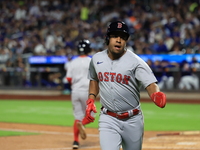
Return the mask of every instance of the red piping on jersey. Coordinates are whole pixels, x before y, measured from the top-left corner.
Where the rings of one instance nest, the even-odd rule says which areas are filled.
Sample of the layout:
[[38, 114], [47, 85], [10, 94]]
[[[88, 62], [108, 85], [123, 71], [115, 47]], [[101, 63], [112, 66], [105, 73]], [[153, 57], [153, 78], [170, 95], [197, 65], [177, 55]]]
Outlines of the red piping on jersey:
[[68, 77], [65, 78], [68, 80], [69, 84], [71, 84], [72, 80], [72, 78]]
[[81, 55], [78, 57], [87, 57], [87, 55]]

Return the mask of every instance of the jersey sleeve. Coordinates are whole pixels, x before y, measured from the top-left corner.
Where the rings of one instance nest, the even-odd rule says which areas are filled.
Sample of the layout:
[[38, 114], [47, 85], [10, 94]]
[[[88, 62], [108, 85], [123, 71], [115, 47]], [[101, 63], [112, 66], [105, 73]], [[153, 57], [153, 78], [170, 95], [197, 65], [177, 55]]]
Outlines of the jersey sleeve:
[[88, 78], [89, 80], [93, 80], [98, 81], [98, 79], [95, 69], [93, 57], [90, 62], [88, 73]]
[[149, 67], [145, 61], [141, 60], [140, 61], [136, 69], [135, 76], [137, 80], [141, 82], [144, 87], [145, 88], [152, 83], [156, 83], [157, 81], [157, 80], [153, 72], [150, 67]]
[[66, 68], [67, 68], [67, 72], [66, 75], [67, 78], [72, 78], [72, 68], [69, 62], [68, 63], [68, 64]]

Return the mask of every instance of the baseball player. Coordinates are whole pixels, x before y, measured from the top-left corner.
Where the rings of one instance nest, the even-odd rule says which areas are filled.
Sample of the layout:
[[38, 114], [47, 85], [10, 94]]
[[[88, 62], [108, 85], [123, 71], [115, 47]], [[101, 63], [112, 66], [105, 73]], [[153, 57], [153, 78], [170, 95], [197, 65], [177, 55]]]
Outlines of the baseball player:
[[[73, 109], [74, 117], [75, 118], [73, 128], [74, 136], [73, 149], [78, 149], [79, 147], [79, 133], [82, 139], [86, 139], [86, 134], [81, 132], [81, 134], [78, 125], [80, 121], [84, 125], [89, 123], [91, 122], [85, 119], [84, 121], [83, 119], [85, 115], [86, 103], [86, 101], [88, 97], [89, 84], [89, 80], [87, 77], [89, 65], [91, 59], [88, 55], [91, 51], [90, 44], [89, 40], [81, 40], [80, 42], [79, 40], [78, 48], [77, 48], [79, 56], [76, 58], [70, 61], [67, 66], [67, 72], [66, 77], [71, 86], [71, 100], [73, 105]], [[83, 128], [81, 125], [80, 127]]]
[[100, 114], [99, 125], [100, 145], [102, 150], [119, 150], [121, 145], [122, 145], [123, 150], [141, 150], [142, 146], [144, 127], [143, 117], [140, 105], [140, 89], [143, 85], [148, 93], [152, 101], [159, 107], [164, 108], [166, 104], [166, 98], [165, 93], [161, 92], [157, 84], [157, 80], [149, 66], [142, 59], [132, 52], [126, 49], [126, 43], [129, 37], [129, 33], [127, 25], [124, 22], [118, 21], [111, 23], [108, 27], [105, 41], [107, 45], [107, 49], [101, 52], [94, 54], [91, 60], [89, 68], [89, 74], [88, 76], [90, 80], [89, 94], [87, 102], [86, 115], [85, 117], [93, 121], [95, 118], [89, 114], [93, 111], [96, 112], [96, 108], [94, 101], [98, 93], [100, 96], [100, 102], [102, 106]]

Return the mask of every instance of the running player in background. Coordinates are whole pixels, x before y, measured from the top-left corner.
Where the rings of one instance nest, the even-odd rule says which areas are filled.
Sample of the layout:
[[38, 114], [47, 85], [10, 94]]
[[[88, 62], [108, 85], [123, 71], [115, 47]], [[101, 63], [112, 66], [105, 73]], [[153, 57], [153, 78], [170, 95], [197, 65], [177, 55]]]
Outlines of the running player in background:
[[[88, 97], [89, 83], [89, 79], [87, 78], [89, 65], [91, 59], [88, 55], [91, 51], [90, 44], [89, 40], [81, 40], [79, 42], [77, 50], [78, 50], [78, 57], [70, 61], [67, 66], [67, 72], [66, 77], [71, 86], [71, 100], [73, 105], [73, 109], [74, 117], [75, 118], [73, 128], [74, 136], [73, 149], [78, 149], [79, 147], [79, 134], [80, 134], [82, 139], [86, 139], [86, 134], [81, 132], [80, 132], [78, 124], [80, 121], [84, 125], [85, 125], [91, 122], [86, 119], [83, 120], [83, 119], [85, 115], [86, 105], [86, 101]], [[79, 127], [83, 128], [85, 127], [81, 126]]]
[[142, 111], [140, 105], [140, 88], [144, 87], [148, 93], [152, 101], [160, 108], [164, 108], [166, 104], [166, 98], [165, 93], [161, 92], [157, 84], [157, 80], [149, 66], [139, 57], [131, 51], [126, 49], [126, 43], [129, 37], [129, 33], [127, 25], [124, 22], [118, 21], [111, 23], [108, 28], [106, 38], [107, 49], [101, 52], [94, 54], [91, 60], [89, 70], [89, 80], [90, 78], [89, 94], [87, 102], [86, 114], [86, 118], [95, 119], [91, 115], [91, 111], [96, 112], [96, 107], [94, 101], [98, 93], [100, 96], [100, 102], [102, 106], [100, 116], [99, 123], [100, 145], [102, 150], [119, 150], [122, 144], [123, 150], [142, 150], [142, 145], [144, 129], [144, 125]]

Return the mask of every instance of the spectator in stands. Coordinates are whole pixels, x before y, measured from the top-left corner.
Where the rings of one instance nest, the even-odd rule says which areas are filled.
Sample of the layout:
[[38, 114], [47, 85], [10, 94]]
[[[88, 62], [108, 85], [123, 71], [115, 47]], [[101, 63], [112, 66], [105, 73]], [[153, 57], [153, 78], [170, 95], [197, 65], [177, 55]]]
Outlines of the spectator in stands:
[[[185, 60], [181, 63], [181, 69], [182, 73], [180, 81], [178, 87], [180, 88], [178, 89], [184, 90], [182, 89], [187, 90], [198, 90], [199, 88], [199, 77], [195, 74], [196, 70], [197, 69], [192, 68], [190, 64]], [[196, 63], [195, 60], [194, 61], [193, 59], [194, 63]]]
[[168, 53], [171, 54], [177, 54], [180, 55], [185, 53], [181, 50], [181, 48], [179, 44], [175, 44], [172, 48], [171, 52]]
[[167, 54], [168, 53], [168, 49], [163, 40], [161, 38], [155, 46], [154, 49], [155, 49], [155, 53], [158, 54]]
[[162, 61], [161, 62], [162, 69], [161, 73], [162, 71], [162, 76], [160, 82], [159, 80], [158, 86], [162, 89], [164, 89], [171, 90], [175, 88], [174, 83], [175, 85], [174, 81], [175, 83], [174, 79], [175, 80], [174, 78], [172, 68], [174, 71], [178, 71], [179, 69], [179, 64], [174, 62], [173, 64], [173, 62], [169, 62], [169, 61], [164, 60]]
[[27, 12], [24, 5], [22, 4], [21, 6], [20, 3], [17, 9], [16, 9], [14, 18], [17, 20], [26, 19]]

